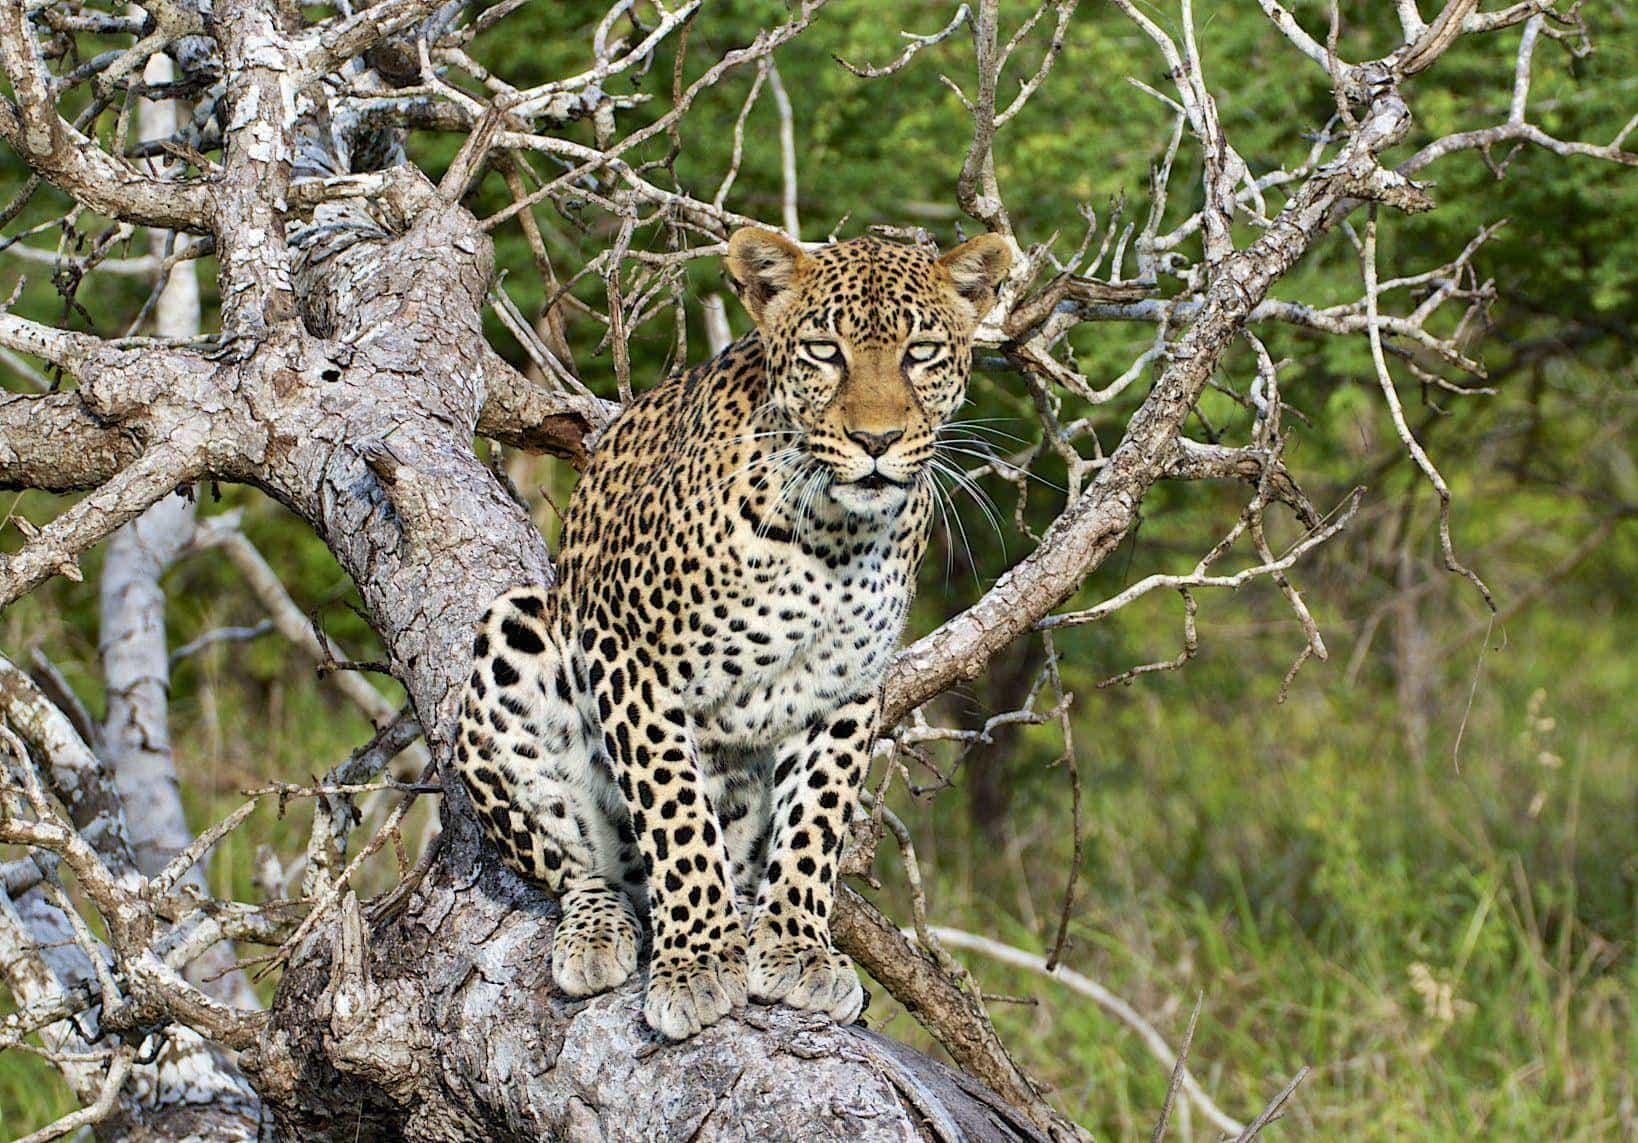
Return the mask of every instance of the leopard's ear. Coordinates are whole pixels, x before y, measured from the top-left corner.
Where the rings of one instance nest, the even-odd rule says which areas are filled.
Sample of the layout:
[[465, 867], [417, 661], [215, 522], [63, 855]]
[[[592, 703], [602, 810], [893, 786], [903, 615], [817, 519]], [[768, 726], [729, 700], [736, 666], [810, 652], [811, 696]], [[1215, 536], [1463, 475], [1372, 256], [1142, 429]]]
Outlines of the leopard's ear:
[[1012, 265], [1013, 257], [1010, 245], [998, 234], [983, 234], [968, 240], [942, 256], [937, 263], [948, 276], [957, 295], [973, 308], [975, 326], [995, 304], [997, 288]]
[[772, 302], [791, 287], [805, 256], [798, 245], [782, 235], [765, 229], [746, 227], [735, 232], [730, 238], [726, 265], [736, 293], [751, 316], [760, 323]]

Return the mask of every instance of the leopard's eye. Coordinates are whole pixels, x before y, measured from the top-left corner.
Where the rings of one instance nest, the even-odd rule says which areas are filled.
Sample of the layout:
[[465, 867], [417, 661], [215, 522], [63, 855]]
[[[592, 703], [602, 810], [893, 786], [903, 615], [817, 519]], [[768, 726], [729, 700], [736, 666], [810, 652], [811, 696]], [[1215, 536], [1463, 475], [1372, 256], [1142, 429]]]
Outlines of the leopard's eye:
[[941, 348], [941, 343], [934, 341], [921, 341], [910, 344], [906, 352], [907, 359], [915, 363], [925, 363], [937, 356]]
[[802, 342], [802, 349], [808, 356], [817, 361], [827, 363], [839, 360], [841, 353], [840, 347], [836, 342], [827, 340], [810, 340]]

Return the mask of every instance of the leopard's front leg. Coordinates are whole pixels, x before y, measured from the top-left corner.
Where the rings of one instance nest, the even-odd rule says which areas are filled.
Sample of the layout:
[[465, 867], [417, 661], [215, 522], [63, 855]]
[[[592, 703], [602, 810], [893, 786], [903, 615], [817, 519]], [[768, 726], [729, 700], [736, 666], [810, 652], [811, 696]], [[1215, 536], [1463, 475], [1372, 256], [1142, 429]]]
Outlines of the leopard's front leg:
[[846, 828], [852, 817], [873, 744], [879, 698], [873, 693], [853, 698], [828, 717], [782, 743], [777, 753], [772, 834], [765, 880], [760, 889], [750, 935], [750, 993], [755, 999], [824, 1012], [840, 1023], [852, 1023], [862, 1010], [863, 992], [850, 959], [832, 947], [829, 924], [836, 876]]
[[723, 835], [705, 792], [691, 719], [677, 699], [644, 675], [643, 668], [629, 660], [591, 671], [605, 745], [630, 814], [646, 872], [653, 945], [643, 1016], [653, 1029], [672, 1040], [684, 1039], [711, 1025], [747, 999], [746, 935], [735, 905]]

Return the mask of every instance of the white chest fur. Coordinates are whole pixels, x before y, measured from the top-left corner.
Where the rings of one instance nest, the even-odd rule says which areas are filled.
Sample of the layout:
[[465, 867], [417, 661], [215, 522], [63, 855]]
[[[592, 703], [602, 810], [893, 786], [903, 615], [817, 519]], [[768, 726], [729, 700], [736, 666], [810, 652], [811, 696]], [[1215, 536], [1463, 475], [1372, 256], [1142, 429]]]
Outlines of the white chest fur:
[[700, 727], [702, 747], [742, 750], [771, 745], [847, 699], [874, 690], [888, 666], [901, 630], [910, 595], [909, 556], [894, 549], [890, 535], [873, 529], [850, 536], [840, 532], [804, 544], [772, 543], [748, 534], [740, 537], [742, 582], [720, 611], [712, 636], [701, 640], [696, 674], [686, 696]]

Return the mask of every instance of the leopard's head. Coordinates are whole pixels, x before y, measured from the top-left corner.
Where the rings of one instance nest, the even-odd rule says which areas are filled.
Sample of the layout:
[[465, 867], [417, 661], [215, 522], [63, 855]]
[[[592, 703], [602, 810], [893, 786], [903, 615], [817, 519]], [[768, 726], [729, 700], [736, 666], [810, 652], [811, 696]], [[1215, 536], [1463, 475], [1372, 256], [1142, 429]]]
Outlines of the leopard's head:
[[1009, 243], [995, 234], [975, 237], [940, 257], [918, 248], [866, 236], [807, 252], [781, 234], [748, 227], [732, 235], [726, 263], [737, 292], [759, 328], [764, 347], [770, 402], [799, 437], [807, 454], [828, 473], [830, 496], [848, 512], [873, 515], [895, 512], [934, 454], [937, 431], [961, 406], [970, 371], [973, 332], [995, 301], [997, 287], [1013, 261]]

